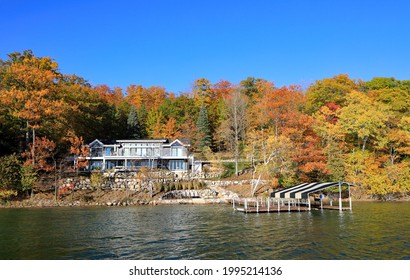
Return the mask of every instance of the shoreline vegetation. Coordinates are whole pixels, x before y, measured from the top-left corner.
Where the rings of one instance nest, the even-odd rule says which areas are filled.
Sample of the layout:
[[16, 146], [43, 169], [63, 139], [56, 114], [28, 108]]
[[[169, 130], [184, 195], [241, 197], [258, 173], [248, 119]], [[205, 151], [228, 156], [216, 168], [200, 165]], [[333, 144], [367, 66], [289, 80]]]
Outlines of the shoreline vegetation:
[[[74, 203], [76, 190], [116, 190], [124, 187], [104, 186], [100, 172], [91, 172], [87, 187], [67, 185], [59, 182], [67, 173], [78, 174], [90, 168], [89, 158], [91, 150], [88, 144], [97, 139], [112, 141], [120, 139], [190, 139], [189, 151], [205, 172], [217, 170], [225, 180], [240, 180], [267, 181], [266, 185], [243, 186], [247, 193], [242, 195], [248, 197], [263, 195], [267, 188], [272, 190], [294, 186], [303, 182], [347, 182], [353, 185], [353, 199], [391, 200], [406, 199], [410, 194], [410, 80], [399, 80], [393, 77], [375, 77], [370, 80], [352, 79], [346, 73], [315, 81], [307, 87], [296, 85], [277, 86], [273, 81], [255, 77], [248, 77], [236, 84], [223, 80], [214, 83], [203, 77], [196, 78], [188, 92], [168, 92], [164, 87], [132, 84], [125, 88], [91, 84], [85, 79], [74, 74], [62, 73], [57, 62], [51, 57], [38, 57], [30, 50], [8, 54], [8, 58], [0, 61], [0, 201], [17, 204], [20, 199], [27, 204], [44, 194], [60, 196], [55, 201], [63, 199], [71, 192], [62, 188], [72, 188]], [[134, 199], [140, 203], [153, 200], [156, 194], [173, 189], [170, 181], [155, 190], [148, 183], [151, 169], [138, 173], [145, 176], [145, 182], [129, 188], [140, 193]], [[84, 194], [83, 200], [93, 202], [99, 195]], [[158, 163], [153, 168], [173, 169]], [[112, 167], [107, 163], [101, 169], [107, 169]], [[140, 159], [138, 168], [145, 167]], [[231, 190], [240, 196], [241, 191]], [[117, 178], [109, 178], [114, 183]], [[147, 192], [151, 197], [145, 198]]]
[[[163, 199], [163, 197], [175, 191], [163, 192], [159, 192], [153, 195], [146, 191], [138, 191], [126, 189], [118, 190], [75, 190], [56, 197], [55, 190], [51, 189], [39, 191], [33, 194], [14, 198], [0, 203], [0, 208], [37, 208], [60, 207], [109, 207], [116, 206], [120, 207], [131, 206], [146, 206], [169, 205], [180, 205], [185, 204], [189, 205], [220, 204], [230, 204], [233, 198], [249, 198], [250, 186], [240, 184], [236, 181], [228, 181], [226, 187], [205, 187], [202, 191], [211, 190], [217, 195], [205, 197], [199, 197], [173, 198]], [[357, 198], [353, 196], [352, 200], [358, 202], [378, 202], [385, 201], [410, 202], [410, 196], [395, 198], [388, 200], [380, 200], [369, 196]], [[257, 198], [267, 198], [266, 189]], [[344, 203], [348, 202], [348, 198], [343, 198]], [[194, 192], [199, 190], [186, 190]]]
[[[138, 196], [132, 195], [131, 196], [123, 194], [116, 190], [117, 191], [109, 191], [105, 192], [102, 198], [97, 201], [90, 202], [85, 199], [83, 199], [89, 195], [89, 193], [82, 197], [75, 196], [78, 199], [70, 200], [72, 199], [55, 201], [54, 196], [52, 195], [42, 195], [33, 199], [13, 200], [0, 205], [0, 209], [35, 208], [71, 207], [116, 207], [147, 206], [170, 205], [196, 205], [219, 204], [230, 204], [231, 200], [215, 198], [214, 199], [194, 198], [179, 199], [159, 200], [145, 199]], [[410, 197], [403, 197], [398, 199], [387, 201], [382, 201], [368, 198], [352, 199], [353, 202], [379, 202], [383, 203], [394, 202], [410, 202]], [[343, 199], [343, 203], [348, 203], [348, 199]]]

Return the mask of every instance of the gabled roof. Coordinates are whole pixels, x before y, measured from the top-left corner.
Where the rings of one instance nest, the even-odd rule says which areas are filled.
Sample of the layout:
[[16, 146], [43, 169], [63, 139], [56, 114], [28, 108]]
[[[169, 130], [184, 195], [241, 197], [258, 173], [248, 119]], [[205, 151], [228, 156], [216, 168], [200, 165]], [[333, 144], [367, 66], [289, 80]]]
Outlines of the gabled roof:
[[97, 139], [96, 139], [90, 143], [89, 146], [90, 147], [99, 146], [103, 146], [104, 144], [100, 141]]
[[187, 138], [179, 138], [178, 140], [186, 146], [190, 146], [191, 144], [191, 139]]
[[168, 139], [168, 143], [170, 143], [165, 146], [172, 146], [177, 143], [179, 143], [179, 145], [184, 146], [190, 146], [190, 139], [184, 138], [179, 138], [172, 140], [173, 139]]
[[184, 145], [180, 140], [176, 139], [174, 141], [170, 143], [170, 146], [184, 146]]

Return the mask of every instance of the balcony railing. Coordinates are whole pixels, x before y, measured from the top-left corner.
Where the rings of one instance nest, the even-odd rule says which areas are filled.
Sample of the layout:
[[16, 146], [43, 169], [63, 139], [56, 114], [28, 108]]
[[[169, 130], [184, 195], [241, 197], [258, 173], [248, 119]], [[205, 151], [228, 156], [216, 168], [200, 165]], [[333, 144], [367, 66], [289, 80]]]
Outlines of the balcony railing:
[[173, 150], [169, 149], [157, 149], [153, 150], [149, 149], [144, 151], [138, 151], [134, 150], [128, 151], [124, 149], [122, 149], [115, 151], [111, 151], [108, 153], [105, 151], [97, 150], [91, 151], [90, 157], [95, 157], [134, 157], [151, 158], [166, 157], [181, 158], [185, 158], [189, 156], [188, 150], [184, 149]]

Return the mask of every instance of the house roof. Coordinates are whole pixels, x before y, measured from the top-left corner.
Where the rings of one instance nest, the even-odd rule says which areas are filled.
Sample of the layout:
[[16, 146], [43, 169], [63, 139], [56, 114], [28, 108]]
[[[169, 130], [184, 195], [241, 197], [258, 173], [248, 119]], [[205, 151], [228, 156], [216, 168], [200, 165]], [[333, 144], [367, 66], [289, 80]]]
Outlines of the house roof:
[[130, 139], [128, 140], [116, 140], [116, 142], [121, 143], [127, 142], [130, 143], [162, 143], [166, 143], [167, 139]]
[[91, 146], [98, 143], [98, 144], [103, 145], [112, 145], [116, 143], [115, 141], [106, 139], [96, 139], [94, 140], [88, 145]]
[[191, 140], [187, 138], [169, 139], [164, 138], [162, 139], [130, 139], [110, 140], [102, 140], [96, 139], [89, 144], [90, 146], [98, 143], [101, 145], [112, 145], [120, 143], [162, 143], [167, 144], [167, 146], [173, 145], [172, 144], [177, 141], [179, 142], [184, 146], [190, 146], [191, 142]]
[[187, 138], [179, 138], [175, 140], [178, 140], [183, 144], [186, 146], [191, 145], [191, 139]]

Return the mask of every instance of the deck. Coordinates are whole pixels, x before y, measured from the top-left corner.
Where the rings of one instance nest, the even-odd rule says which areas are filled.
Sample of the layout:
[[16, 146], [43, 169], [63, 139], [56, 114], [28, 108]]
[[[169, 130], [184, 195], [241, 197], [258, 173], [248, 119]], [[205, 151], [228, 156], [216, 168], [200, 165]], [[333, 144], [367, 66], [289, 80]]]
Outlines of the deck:
[[351, 210], [351, 206], [347, 207], [336, 205], [311, 204], [309, 200], [274, 199], [267, 199], [233, 199], [231, 202], [235, 211], [246, 213], [258, 213], [291, 212], [305, 212], [313, 210], [337, 210], [342, 211]]

